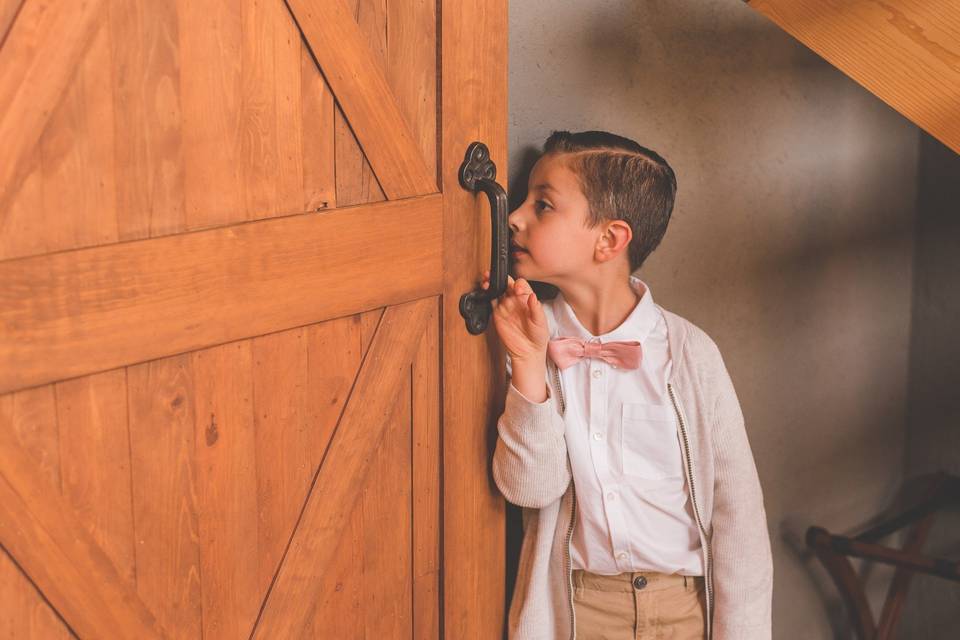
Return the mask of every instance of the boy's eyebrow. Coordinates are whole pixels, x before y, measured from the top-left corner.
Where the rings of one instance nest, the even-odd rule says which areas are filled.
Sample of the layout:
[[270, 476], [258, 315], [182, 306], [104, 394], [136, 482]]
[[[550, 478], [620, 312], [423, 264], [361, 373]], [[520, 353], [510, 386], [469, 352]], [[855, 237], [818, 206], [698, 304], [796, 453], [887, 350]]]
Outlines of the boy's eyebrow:
[[540, 183], [542, 184], [535, 185], [534, 188], [535, 190], [539, 189], [545, 191], [549, 190], [552, 191], [556, 192], [556, 190], [553, 186], [548, 183]]

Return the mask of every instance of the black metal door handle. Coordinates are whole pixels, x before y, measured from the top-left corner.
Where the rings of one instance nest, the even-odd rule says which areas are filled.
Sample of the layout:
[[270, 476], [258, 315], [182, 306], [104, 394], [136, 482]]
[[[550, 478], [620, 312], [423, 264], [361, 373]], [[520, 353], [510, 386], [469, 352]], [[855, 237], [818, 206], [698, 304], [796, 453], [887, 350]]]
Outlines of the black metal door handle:
[[491, 301], [504, 294], [507, 284], [508, 262], [508, 243], [507, 212], [508, 204], [506, 192], [496, 181], [496, 165], [490, 160], [488, 148], [482, 142], [474, 141], [469, 146], [459, 172], [459, 180], [462, 187], [473, 192], [482, 191], [488, 196], [491, 214], [491, 255], [490, 278], [487, 289], [477, 289], [462, 295], [459, 304], [460, 313], [465, 319], [467, 331], [475, 336], [486, 331], [492, 311]]

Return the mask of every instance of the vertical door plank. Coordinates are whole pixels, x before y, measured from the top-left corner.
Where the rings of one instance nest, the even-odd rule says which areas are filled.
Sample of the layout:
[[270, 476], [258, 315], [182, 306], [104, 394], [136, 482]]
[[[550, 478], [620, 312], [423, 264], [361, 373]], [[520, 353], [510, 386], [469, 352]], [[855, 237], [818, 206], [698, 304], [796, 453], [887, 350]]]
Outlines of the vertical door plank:
[[257, 485], [253, 410], [252, 352], [250, 340], [242, 340], [192, 353], [192, 366], [194, 375], [196, 463], [200, 542], [203, 637], [209, 639], [247, 637], [259, 608], [258, 569]]
[[274, 73], [276, 78], [275, 85], [276, 116], [274, 134], [277, 139], [277, 160], [275, 168], [276, 194], [276, 210], [282, 214], [305, 212], [302, 200], [304, 173], [302, 150], [302, 136], [303, 132], [301, 92], [302, 88], [301, 71], [302, 41], [300, 31], [283, 0], [270, 0], [271, 17], [275, 27], [275, 42], [276, 52]]
[[73, 76], [40, 141], [43, 183], [43, 223], [31, 229], [46, 236], [46, 250], [54, 251], [112, 243], [118, 240], [114, 162], [111, 35], [104, 19]]
[[263, 335], [252, 340], [253, 360], [253, 386], [257, 472], [257, 492], [259, 549], [258, 596], [265, 595], [283, 555], [306, 497], [314, 471], [312, 465], [314, 454], [306, 417], [308, 358], [305, 328]]
[[386, 51], [385, 56], [385, 74], [396, 98], [400, 109], [409, 126], [429, 171], [435, 174], [437, 170], [437, 64], [436, 3], [424, 0], [387, 0], [385, 26]]
[[[309, 376], [308, 415], [313, 426], [318, 454], [314, 466], [319, 465], [348, 398], [358, 372], [363, 351], [361, 332], [361, 313], [311, 326], [309, 330], [308, 360]], [[349, 638], [355, 635], [364, 611], [363, 568], [362, 510], [359, 503], [352, 511], [347, 524], [342, 531], [337, 551], [328, 567], [318, 579], [323, 582], [319, 597], [307, 636], [319, 638]]]
[[334, 112], [334, 98], [302, 36], [300, 40], [301, 52], [302, 151], [304, 211], [314, 211], [338, 206], [336, 198], [334, 137], [335, 133]]
[[201, 638], [200, 556], [195, 482], [193, 378], [190, 355], [179, 355], [129, 367], [128, 374], [132, 476], [138, 593], [174, 638]]
[[154, 237], [185, 230], [182, 146], [180, 134], [180, 66], [194, 61], [181, 61], [179, 53], [179, 33], [175, 3], [170, 0], [113, 0], [108, 6], [114, 65], [113, 100], [117, 135], [115, 146], [119, 240]]
[[240, 94], [242, 47], [241, 16], [234, 0], [208, 0], [204, 2], [177, 0], [178, 28], [180, 39], [182, 131], [184, 162], [184, 183], [187, 229], [198, 229], [246, 220], [246, 212], [243, 201], [242, 168], [240, 149]]
[[362, 490], [363, 536], [364, 541], [363, 576], [364, 605], [367, 611], [377, 613], [365, 615], [365, 638], [410, 638], [412, 633], [412, 582], [411, 453], [410, 366], [389, 393], [395, 405], [370, 462], [370, 470]]
[[440, 435], [439, 350], [439, 297], [434, 312], [428, 319], [424, 334], [413, 362], [412, 420], [413, 430], [412, 472], [413, 548], [413, 638], [426, 640], [440, 639], [440, 622], [439, 618], [441, 557], [440, 553], [441, 481]]
[[299, 138], [301, 129], [299, 99], [300, 81], [299, 34], [282, 0], [243, 0], [240, 7], [242, 27], [240, 145], [245, 212], [248, 219], [257, 219], [300, 211], [300, 194], [302, 175]]
[[49, 479], [52, 490], [60, 493], [61, 486], [59, 445], [56, 400], [53, 384], [49, 384], [22, 390], [0, 396], [0, 428], [10, 429], [17, 437], [24, 450], [31, 454], [41, 473]]
[[128, 430], [126, 371], [122, 368], [56, 383], [57, 413], [62, 489], [63, 495], [72, 505], [94, 539], [112, 561], [120, 577], [132, 586], [135, 582], [135, 560]]

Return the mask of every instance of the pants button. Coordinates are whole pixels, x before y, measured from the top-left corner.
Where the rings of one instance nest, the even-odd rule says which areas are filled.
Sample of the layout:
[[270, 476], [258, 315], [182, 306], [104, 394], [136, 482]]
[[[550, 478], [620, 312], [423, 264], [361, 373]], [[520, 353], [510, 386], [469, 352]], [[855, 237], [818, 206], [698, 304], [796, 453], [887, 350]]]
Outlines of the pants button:
[[643, 576], [638, 576], [634, 578], [633, 583], [634, 587], [638, 590], [643, 589], [647, 584], [647, 579]]

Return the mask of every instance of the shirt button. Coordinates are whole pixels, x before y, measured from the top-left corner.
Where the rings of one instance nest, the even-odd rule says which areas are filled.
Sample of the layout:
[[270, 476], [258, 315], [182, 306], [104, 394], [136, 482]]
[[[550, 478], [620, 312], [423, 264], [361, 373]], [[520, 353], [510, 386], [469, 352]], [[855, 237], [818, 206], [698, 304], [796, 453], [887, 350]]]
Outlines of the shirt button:
[[594, 370], [592, 374], [594, 378], [599, 378], [601, 375], [602, 377], [602, 371], [598, 369], [596, 370]]
[[615, 499], [616, 495], [614, 492], [609, 492], [607, 493], [607, 497], [610, 501], [611, 500]]
[[628, 555], [626, 552], [620, 552], [617, 557], [621, 560], [626, 560]]
[[593, 437], [596, 440], [601, 440], [603, 436], [603, 434], [599, 432], [594, 432]]
[[634, 587], [639, 590], [644, 588], [647, 584], [647, 579], [643, 576], [638, 576], [634, 578], [633, 583]]

